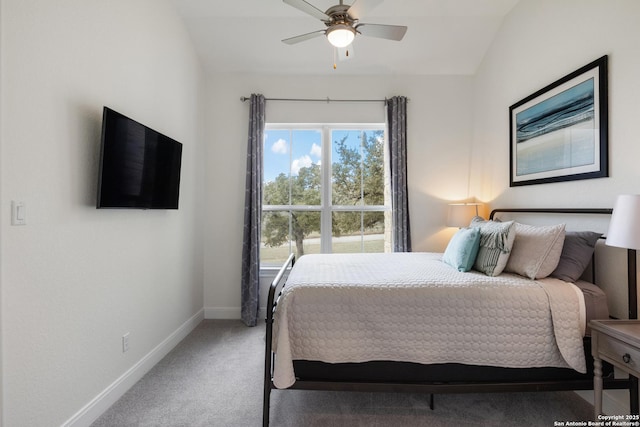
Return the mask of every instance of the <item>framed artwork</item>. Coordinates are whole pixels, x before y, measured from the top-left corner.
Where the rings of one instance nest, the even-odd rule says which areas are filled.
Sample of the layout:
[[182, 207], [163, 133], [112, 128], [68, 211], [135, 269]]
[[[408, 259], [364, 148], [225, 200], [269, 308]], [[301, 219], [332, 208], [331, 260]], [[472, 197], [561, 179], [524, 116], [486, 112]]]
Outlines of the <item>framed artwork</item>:
[[608, 176], [608, 119], [607, 56], [606, 55], [562, 78], [514, 104], [510, 108], [510, 187], [517, 186], [606, 177]]

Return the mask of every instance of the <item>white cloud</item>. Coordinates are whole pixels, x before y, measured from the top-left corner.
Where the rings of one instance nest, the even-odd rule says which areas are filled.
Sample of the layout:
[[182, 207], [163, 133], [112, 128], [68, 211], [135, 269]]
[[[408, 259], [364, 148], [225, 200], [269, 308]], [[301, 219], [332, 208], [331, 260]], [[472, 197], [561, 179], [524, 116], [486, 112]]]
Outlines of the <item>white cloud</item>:
[[278, 139], [271, 147], [271, 151], [278, 154], [286, 154], [287, 152], [288, 146], [287, 142], [283, 139]]
[[314, 143], [313, 143], [310, 154], [316, 157], [320, 158], [322, 153], [321, 146]]
[[306, 167], [310, 167], [313, 163], [313, 162], [310, 157], [311, 156], [306, 155], [294, 160], [293, 161], [291, 167], [291, 171], [293, 175], [298, 175], [299, 172], [301, 168]]

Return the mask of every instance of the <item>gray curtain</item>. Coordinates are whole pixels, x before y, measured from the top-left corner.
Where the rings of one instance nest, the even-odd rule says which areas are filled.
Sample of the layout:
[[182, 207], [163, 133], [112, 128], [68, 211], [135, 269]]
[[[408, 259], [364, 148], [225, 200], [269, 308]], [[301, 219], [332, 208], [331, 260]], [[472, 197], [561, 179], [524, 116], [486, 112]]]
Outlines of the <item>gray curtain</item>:
[[406, 114], [407, 98], [402, 96], [396, 96], [387, 100], [386, 106], [387, 112], [387, 124], [389, 141], [391, 184], [393, 220], [393, 252], [411, 252], [409, 217], [408, 186], [407, 173], [406, 125], [407, 121]]
[[260, 262], [259, 257], [261, 226], [262, 197], [263, 141], [265, 118], [265, 99], [263, 95], [257, 94], [252, 94], [250, 100], [250, 106], [245, 195], [243, 244], [242, 263], [241, 292], [241, 317], [246, 326], [257, 326], [259, 303], [259, 276]]

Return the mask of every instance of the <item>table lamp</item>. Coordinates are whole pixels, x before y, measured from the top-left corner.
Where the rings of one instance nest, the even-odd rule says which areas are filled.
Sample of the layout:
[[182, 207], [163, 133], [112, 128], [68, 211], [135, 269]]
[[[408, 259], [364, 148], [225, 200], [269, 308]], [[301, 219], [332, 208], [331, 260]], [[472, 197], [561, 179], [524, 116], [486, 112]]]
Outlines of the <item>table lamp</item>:
[[[615, 203], [606, 239], [606, 245], [611, 246], [626, 248], [628, 252], [627, 260], [628, 260], [629, 301], [636, 301], [637, 289], [636, 249], [640, 249], [640, 195], [619, 195]], [[632, 307], [629, 303], [629, 319], [637, 319], [637, 306]]]
[[456, 227], [460, 228], [469, 226], [471, 219], [478, 215], [478, 208], [481, 203], [454, 203], [448, 205], [448, 214], [446, 224], [449, 227]]

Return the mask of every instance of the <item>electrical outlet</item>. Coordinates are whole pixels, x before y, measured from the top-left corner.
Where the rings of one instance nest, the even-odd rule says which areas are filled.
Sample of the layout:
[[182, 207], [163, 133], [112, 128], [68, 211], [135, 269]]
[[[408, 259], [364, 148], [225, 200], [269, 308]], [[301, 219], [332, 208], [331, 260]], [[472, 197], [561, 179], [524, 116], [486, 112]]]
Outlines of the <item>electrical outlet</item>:
[[128, 351], [129, 349], [129, 332], [128, 332], [122, 336], [122, 351], [123, 353]]

